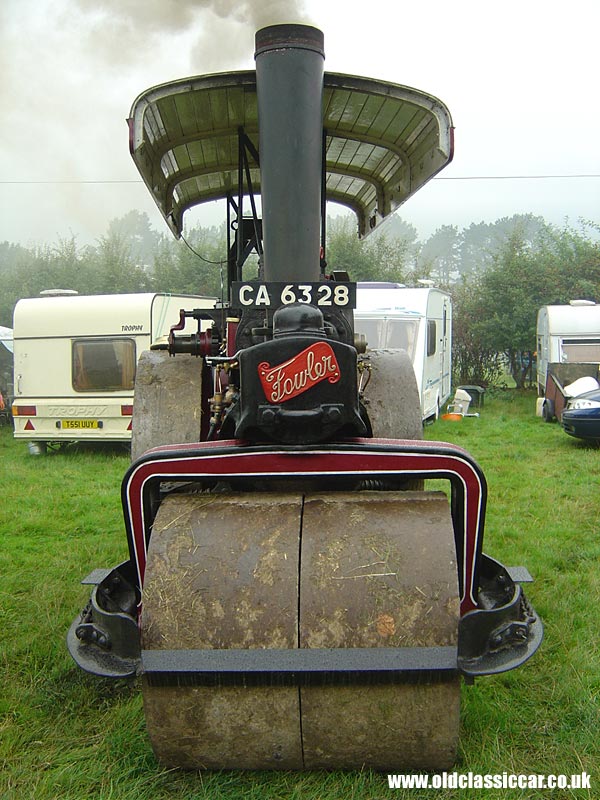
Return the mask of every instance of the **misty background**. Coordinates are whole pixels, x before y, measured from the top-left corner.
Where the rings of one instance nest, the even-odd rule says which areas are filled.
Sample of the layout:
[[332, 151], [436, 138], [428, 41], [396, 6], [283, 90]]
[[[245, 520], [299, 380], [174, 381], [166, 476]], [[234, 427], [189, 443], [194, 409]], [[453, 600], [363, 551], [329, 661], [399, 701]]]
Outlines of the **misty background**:
[[187, 245], [172, 238], [129, 157], [126, 119], [136, 95], [154, 85], [189, 75], [253, 68], [254, 34], [261, 26], [283, 22], [309, 22], [325, 31], [326, 69], [411, 85], [441, 98], [451, 111], [456, 128], [454, 161], [363, 243], [357, 241], [355, 219], [330, 204], [327, 255], [331, 267], [346, 268], [354, 280], [393, 280], [410, 284], [427, 277], [451, 290], [455, 309], [455, 364], [460, 382], [486, 384], [497, 380], [508, 361], [516, 384], [525, 383], [535, 344], [535, 318], [540, 305], [584, 298], [600, 302], [600, 159], [597, 141], [600, 124], [596, 59], [600, 4], [595, 0], [576, 0], [567, 6], [556, 0], [506, 0], [502, 3], [468, 0], [406, 4], [384, 0], [371, 7], [355, 0], [238, 2], [217, 0], [3, 0], [0, 4], [0, 325], [11, 327], [15, 301], [48, 288], [72, 288], [84, 293], [171, 291], [223, 296], [224, 206], [213, 202], [185, 215]]
[[[226, 0], [5, 0], [0, 5], [0, 105], [2, 112], [0, 143], [0, 240], [30, 247], [74, 236], [80, 245], [92, 244], [107, 233], [109, 223], [134, 209], [146, 214], [158, 232], [167, 230], [129, 157], [126, 119], [135, 96], [153, 85], [189, 75], [253, 67], [254, 32], [262, 26], [279, 22], [306, 22], [320, 27], [325, 33], [326, 69], [388, 80], [418, 88], [440, 97], [451, 110], [456, 128], [455, 161], [398, 212], [425, 239], [442, 226], [488, 223], [517, 214], [531, 213], [557, 225], [582, 219], [597, 221], [600, 179], [597, 133], [600, 127], [596, 59], [600, 6], [595, 0], [576, 0], [568, 6], [555, 0], [444, 3], [406, 4], [384, 0], [372, 7], [354, 0], [233, 2]], [[188, 224], [215, 225], [223, 218], [220, 207], [210, 204], [188, 215]]]

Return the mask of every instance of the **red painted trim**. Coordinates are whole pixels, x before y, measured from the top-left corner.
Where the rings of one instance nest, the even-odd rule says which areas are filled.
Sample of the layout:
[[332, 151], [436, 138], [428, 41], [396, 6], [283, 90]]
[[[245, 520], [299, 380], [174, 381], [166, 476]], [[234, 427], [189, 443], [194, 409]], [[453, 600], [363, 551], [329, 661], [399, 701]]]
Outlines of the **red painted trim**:
[[135, 463], [125, 477], [123, 494], [126, 525], [132, 537], [140, 588], [143, 584], [151, 520], [145, 518], [144, 494], [151, 481], [217, 477], [256, 476], [330, 476], [343, 474], [362, 475], [371, 478], [381, 475], [404, 474], [430, 478], [443, 477], [457, 480], [463, 487], [462, 530], [454, 533], [462, 547], [462, 579], [461, 614], [477, 608], [477, 558], [481, 550], [485, 510], [485, 481], [481, 472], [465, 451], [445, 443], [370, 439], [356, 439], [348, 444], [356, 446], [348, 450], [342, 444], [324, 448], [258, 450], [238, 442], [207, 442], [198, 444], [168, 446], [148, 451], [141, 460]]

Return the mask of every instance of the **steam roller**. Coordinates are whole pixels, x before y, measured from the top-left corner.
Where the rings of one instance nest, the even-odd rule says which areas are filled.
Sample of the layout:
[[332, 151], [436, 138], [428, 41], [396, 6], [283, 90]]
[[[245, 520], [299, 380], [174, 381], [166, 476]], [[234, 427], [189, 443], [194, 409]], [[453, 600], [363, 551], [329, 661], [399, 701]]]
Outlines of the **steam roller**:
[[[256, 70], [195, 77], [151, 88], [136, 99], [129, 118], [130, 152], [170, 229], [180, 238], [186, 209], [217, 198], [226, 200], [228, 242], [221, 269], [225, 291], [212, 309], [182, 309], [167, 338], [139, 357], [136, 380], [131, 465], [122, 482], [122, 502], [130, 557], [115, 568], [94, 570], [83, 582], [93, 585], [90, 599], [66, 636], [70, 652], [83, 669], [105, 677], [141, 676], [147, 731], [156, 756], [166, 766], [199, 769], [448, 769], [456, 759], [461, 683], [523, 665], [541, 643], [542, 625], [519, 585], [531, 579], [525, 568], [507, 568], [482, 552], [487, 482], [470, 454], [448, 443], [423, 441], [419, 389], [406, 352], [373, 350], [353, 329], [357, 287], [343, 270], [327, 265], [325, 201], [341, 202], [356, 212], [359, 236], [364, 237], [453, 158], [453, 129], [449, 112], [439, 100], [413, 88], [324, 71], [323, 34], [314, 27], [288, 24], [265, 27], [256, 34]], [[444, 481], [439, 491], [424, 490], [426, 480]]]

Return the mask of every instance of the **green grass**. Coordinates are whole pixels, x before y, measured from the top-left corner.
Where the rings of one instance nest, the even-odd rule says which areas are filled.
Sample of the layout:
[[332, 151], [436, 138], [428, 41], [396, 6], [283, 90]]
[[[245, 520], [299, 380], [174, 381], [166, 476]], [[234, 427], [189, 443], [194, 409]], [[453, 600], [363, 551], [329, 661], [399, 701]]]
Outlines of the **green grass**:
[[458, 773], [590, 773], [592, 792], [493, 790], [443, 790], [432, 792], [388, 789], [385, 776], [369, 772], [299, 773], [240, 772], [204, 773], [162, 770], [156, 763], [146, 737], [139, 686], [134, 682], [108, 682], [83, 674], [73, 664], [65, 648], [65, 632], [89, 593], [78, 581], [95, 566], [111, 566], [127, 556], [120, 506], [120, 481], [129, 461], [125, 454], [109, 450], [66, 451], [39, 458], [30, 457], [24, 444], [14, 441], [10, 429], [0, 427], [0, 476], [3, 498], [0, 508], [0, 797], [8, 800], [70, 798], [157, 800], [164, 798], [343, 800], [373, 800], [377, 798], [586, 797], [600, 797], [600, 661], [598, 637], [600, 614], [600, 537], [598, 531], [600, 451], [566, 436], [557, 425], [547, 425], [534, 416], [535, 396], [507, 391], [487, 396], [480, 416], [453, 423], [441, 420], [426, 429], [426, 438], [452, 441], [470, 451], [485, 471], [489, 486], [485, 551], [507, 564], [526, 564], [536, 580], [526, 591], [545, 624], [545, 641], [535, 658], [520, 669], [464, 687]]

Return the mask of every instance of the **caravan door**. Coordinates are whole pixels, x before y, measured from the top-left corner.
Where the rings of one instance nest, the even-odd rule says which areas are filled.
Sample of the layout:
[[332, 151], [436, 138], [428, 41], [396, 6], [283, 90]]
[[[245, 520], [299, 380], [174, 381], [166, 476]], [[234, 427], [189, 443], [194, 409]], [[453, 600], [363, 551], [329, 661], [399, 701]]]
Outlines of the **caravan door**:
[[447, 296], [443, 298], [442, 320], [441, 343], [442, 390], [441, 390], [440, 405], [443, 405], [450, 396], [451, 392], [451, 352], [452, 344], [451, 340], [452, 320], [451, 316], [452, 312], [450, 298]]

